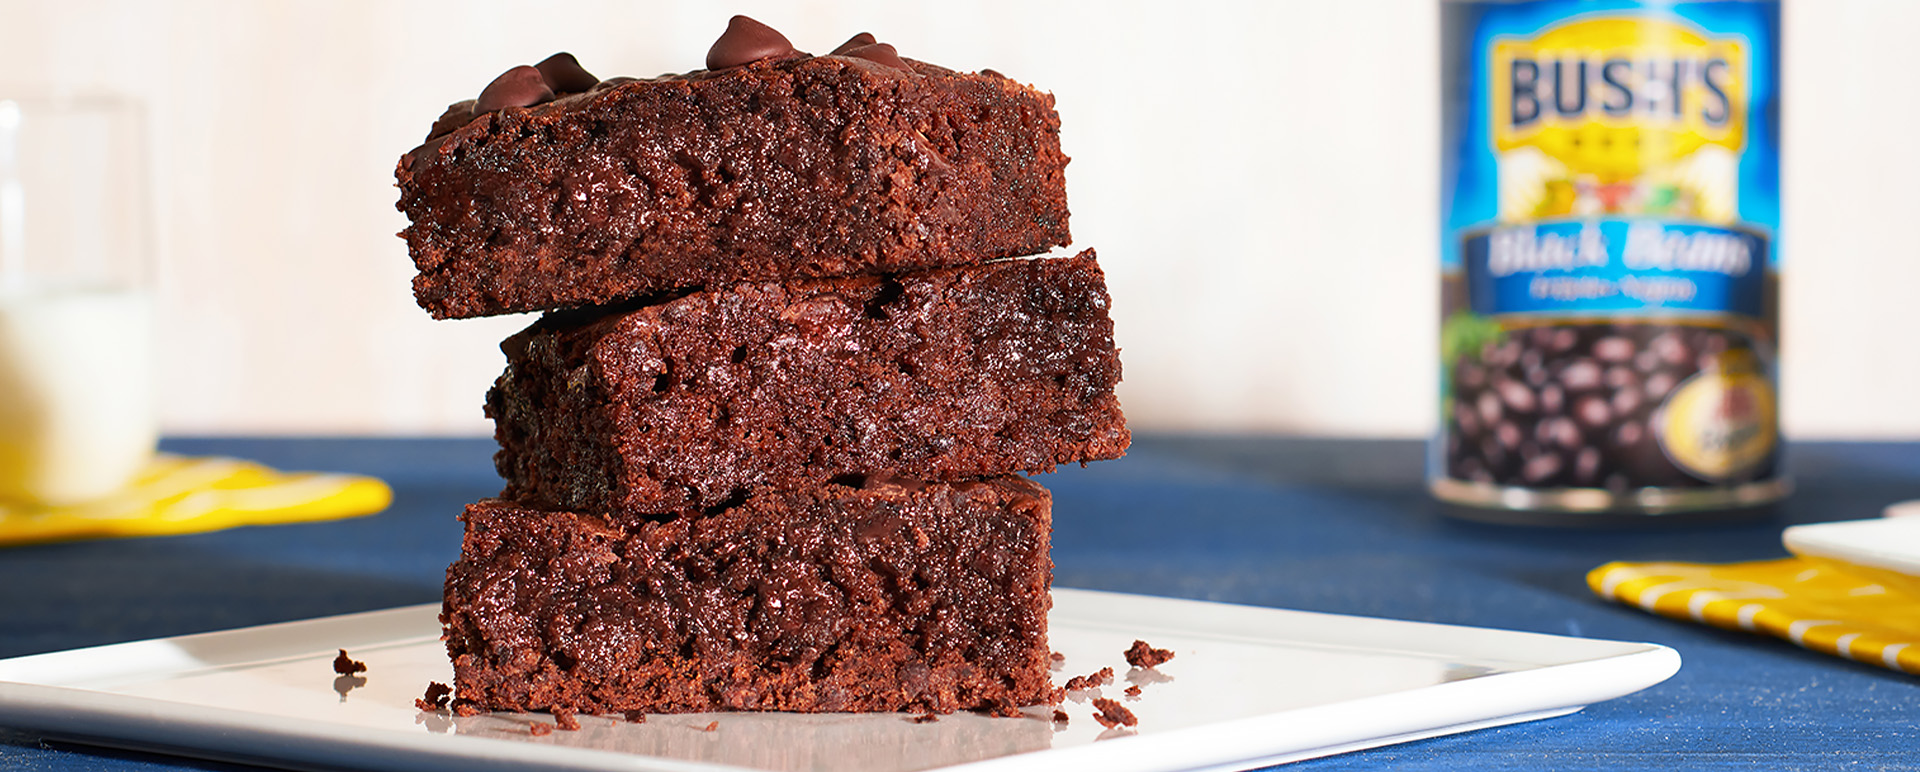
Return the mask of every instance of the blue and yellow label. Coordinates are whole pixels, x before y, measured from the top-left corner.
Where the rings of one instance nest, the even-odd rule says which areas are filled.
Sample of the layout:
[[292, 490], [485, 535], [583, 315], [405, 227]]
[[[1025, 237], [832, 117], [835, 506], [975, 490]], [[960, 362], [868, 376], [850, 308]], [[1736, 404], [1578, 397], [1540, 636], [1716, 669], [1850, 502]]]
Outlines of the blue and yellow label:
[[[1777, 83], [1778, 6], [1759, 2], [1676, 3], [1647, 8], [1638, 3], [1585, 0], [1553, 0], [1529, 3], [1458, 4], [1466, 51], [1448, 91], [1450, 123], [1445, 150], [1443, 268], [1470, 274], [1488, 267], [1473, 261], [1501, 252], [1501, 242], [1541, 255], [1573, 233], [1573, 248], [1588, 247], [1580, 261], [1539, 263], [1539, 276], [1603, 279], [1617, 286], [1627, 276], [1690, 279], [1696, 298], [1744, 297], [1741, 287], [1717, 287], [1715, 275], [1674, 276], [1666, 260], [1637, 260], [1656, 233], [1665, 250], [1747, 251], [1751, 270], [1743, 276], [1762, 276], [1777, 265], [1775, 233], [1779, 225]], [[1631, 293], [1543, 306], [1533, 297], [1513, 312], [1675, 310], [1662, 294], [1640, 306]], [[1529, 239], [1515, 232], [1529, 226], [1540, 230]], [[1612, 259], [1599, 261], [1600, 245]], [[1725, 310], [1757, 314], [1751, 307]]]
[[1500, 488], [1583, 489], [1624, 497], [1642, 489], [1730, 488], [1779, 477], [1776, 388], [1779, 195], [1779, 5], [1768, 1], [1636, 2], [1629, 0], [1535, 0], [1531, 2], [1451, 2], [1443, 4], [1442, 417], [1431, 468], [1435, 477]]
[[[1750, 69], [1744, 38], [1711, 34], [1677, 20], [1599, 15], [1567, 22], [1532, 37], [1504, 36], [1493, 41], [1487, 72], [1491, 80], [1491, 142], [1500, 153], [1532, 148], [1556, 162], [1566, 181], [1586, 179], [1598, 184], [1594, 204], [1606, 211], [1653, 209], [1665, 214], [1682, 200], [1675, 196], [1648, 198], [1633, 183], [1658, 174], [1663, 191], [1704, 193], [1685, 190], [1691, 182], [1676, 170], [1709, 145], [1736, 154], [1745, 147]], [[1535, 214], [1569, 214], [1572, 201], [1545, 200]], [[1720, 219], [1733, 213], [1723, 209], [1710, 214]]]

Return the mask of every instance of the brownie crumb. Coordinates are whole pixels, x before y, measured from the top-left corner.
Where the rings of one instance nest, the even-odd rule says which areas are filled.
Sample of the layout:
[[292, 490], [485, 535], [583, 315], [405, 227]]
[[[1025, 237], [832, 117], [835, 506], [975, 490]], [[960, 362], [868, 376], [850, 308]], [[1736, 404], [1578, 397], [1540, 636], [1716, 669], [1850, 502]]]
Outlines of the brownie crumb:
[[1171, 650], [1154, 648], [1142, 640], [1136, 640], [1124, 654], [1126, 660], [1132, 667], [1147, 668], [1153, 668], [1173, 658], [1174, 654]]
[[1105, 684], [1112, 683], [1114, 676], [1113, 668], [1106, 667], [1094, 673], [1084, 676], [1077, 676], [1069, 679], [1064, 688], [1067, 691], [1076, 691], [1094, 688]]
[[715, 720], [702, 727], [697, 727], [704, 732], [713, 732], [717, 730], [719, 721]]
[[333, 662], [333, 671], [341, 675], [352, 675], [356, 673], [364, 672], [368, 669], [364, 662], [353, 660], [344, 649], [338, 649], [338, 655]]
[[452, 691], [451, 687], [443, 683], [430, 681], [425, 690], [423, 697], [415, 700], [415, 706], [422, 711], [440, 711], [448, 708]]
[[1065, 660], [1065, 656], [1058, 652], [1050, 652], [1050, 660], [1056, 662], [1062, 662]]
[[623, 714], [623, 718], [627, 721], [633, 723], [646, 723], [647, 718], [645, 713], [640, 711], [628, 711]]
[[1129, 697], [1137, 698], [1141, 695], [1142, 691], [1141, 687], [1136, 684], [1135, 685], [1131, 685], [1124, 690], [1124, 694]]
[[1017, 718], [1024, 715], [1020, 709], [1019, 705], [1009, 700], [998, 698], [986, 699], [984, 705], [974, 709], [976, 713], [990, 717], [1009, 718]]
[[481, 708], [471, 701], [465, 700], [457, 700], [452, 703], [452, 709], [455, 715], [463, 717], [470, 717], [478, 715], [483, 712]]
[[1065, 724], [1069, 723], [1069, 716], [1065, 711], [1056, 709], [1052, 714], [1052, 719], [1054, 723]]
[[908, 719], [913, 723], [919, 724], [930, 723], [939, 721], [939, 717], [935, 713], [930, 712]]
[[530, 726], [529, 730], [531, 735], [536, 737], [549, 735], [555, 730], [555, 725], [543, 722], [535, 721]]
[[1130, 710], [1114, 700], [1106, 698], [1097, 698], [1092, 702], [1098, 710], [1094, 717], [1101, 725], [1109, 729], [1122, 725], [1131, 727], [1137, 725], [1137, 718]]
[[577, 731], [582, 727], [573, 711], [565, 708], [555, 708], [550, 710], [558, 728], [567, 731]]

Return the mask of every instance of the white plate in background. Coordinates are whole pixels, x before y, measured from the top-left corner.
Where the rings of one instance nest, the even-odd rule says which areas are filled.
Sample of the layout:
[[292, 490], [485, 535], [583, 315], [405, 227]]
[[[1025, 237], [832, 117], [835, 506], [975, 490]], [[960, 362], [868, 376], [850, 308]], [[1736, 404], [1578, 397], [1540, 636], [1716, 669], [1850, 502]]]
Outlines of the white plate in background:
[[1892, 516], [1881, 518], [1791, 526], [1783, 530], [1782, 541], [1788, 550], [1801, 557], [1828, 564], [1838, 569], [1879, 583], [1890, 589], [1920, 596], [1920, 517]]
[[[886, 772], [954, 767], [1001, 771], [1076, 768], [1119, 770], [1243, 769], [1559, 715], [1658, 684], [1680, 667], [1677, 652], [1658, 646], [1056, 588], [1049, 643], [1066, 658], [1054, 682], [1113, 666], [1119, 678], [1100, 692], [1133, 710], [1140, 722], [1134, 729], [1105, 729], [1093, 720], [1090, 702], [1069, 699], [1064, 729], [1049, 720], [1052, 708], [1029, 708], [1029, 718], [989, 718], [961, 712], [919, 725], [903, 715], [749, 713], [650, 715], [643, 724], [582, 715], [582, 730], [532, 735], [531, 724], [551, 717], [496, 714], [459, 718], [417, 711], [412, 703], [430, 681], [451, 682], [436, 613], [430, 605], [0, 660], [0, 725], [69, 740], [279, 766], [375, 769], [414, 772], [431, 769], [658, 770], [665, 772], [841, 769]], [[1128, 669], [1121, 653], [1137, 638], [1177, 654], [1153, 672]], [[339, 647], [368, 665], [364, 683], [342, 692], [330, 665]], [[1143, 688], [1138, 700], [1122, 696], [1130, 682]]]

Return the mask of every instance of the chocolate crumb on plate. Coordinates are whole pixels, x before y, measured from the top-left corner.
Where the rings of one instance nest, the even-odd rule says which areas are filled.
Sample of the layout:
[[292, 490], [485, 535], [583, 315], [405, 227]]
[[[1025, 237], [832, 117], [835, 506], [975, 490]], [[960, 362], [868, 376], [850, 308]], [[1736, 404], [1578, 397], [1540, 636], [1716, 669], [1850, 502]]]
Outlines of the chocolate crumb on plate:
[[338, 655], [333, 661], [333, 671], [341, 675], [351, 675], [362, 672], [366, 672], [368, 668], [364, 662], [353, 660], [344, 649], [338, 649]]
[[1129, 697], [1136, 698], [1140, 696], [1142, 692], [1141, 687], [1137, 684], [1128, 686], [1124, 691], [1124, 694]]
[[919, 724], [930, 723], [940, 721], [936, 713], [928, 712], [908, 719], [913, 723]]
[[695, 727], [702, 731], [707, 732], [713, 732], [717, 730], [718, 726], [717, 719], [702, 727]]
[[582, 727], [573, 710], [555, 707], [551, 711], [558, 728], [567, 731], [577, 731]]
[[446, 684], [435, 681], [430, 681], [425, 690], [423, 697], [416, 699], [415, 706], [421, 711], [436, 711], [448, 709], [452, 688]]
[[1154, 648], [1142, 640], [1136, 640], [1124, 654], [1127, 662], [1133, 667], [1146, 668], [1153, 668], [1173, 658], [1174, 654], [1171, 650]]
[[537, 737], [550, 735], [555, 729], [555, 725], [544, 722], [535, 721], [531, 723], [529, 730], [530, 734]]
[[1137, 725], [1137, 718], [1129, 709], [1114, 700], [1106, 698], [1097, 698], [1092, 702], [1098, 710], [1094, 717], [1101, 725], [1110, 729], [1116, 726], [1122, 725], [1131, 727]]
[[1077, 676], [1069, 679], [1064, 688], [1068, 691], [1076, 691], [1094, 688], [1113, 682], [1114, 674], [1113, 668], [1105, 667], [1096, 672], [1085, 676]]
[[1069, 716], [1065, 711], [1056, 709], [1052, 714], [1052, 720], [1057, 723], [1066, 724], [1069, 722]]

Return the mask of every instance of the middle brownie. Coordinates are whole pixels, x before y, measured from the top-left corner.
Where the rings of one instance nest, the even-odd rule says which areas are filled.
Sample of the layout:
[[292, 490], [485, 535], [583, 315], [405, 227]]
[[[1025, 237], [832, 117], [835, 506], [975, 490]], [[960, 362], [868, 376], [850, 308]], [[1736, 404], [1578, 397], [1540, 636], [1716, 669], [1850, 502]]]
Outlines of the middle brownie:
[[709, 290], [623, 312], [550, 315], [503, 343], [509, 365], [488, 396], [487, 414], [496, 422], [497, 466], [507, 483], [503, 498], [542, 507], [638, 516], [690, 512], [738, 504], [752, 488], [794, 489], [876, 472], [929, 481], [949, 481], [1021, 472], [1049, 471], [1059, 464], [1120, 457], [1130, 441], [1113, 389], [1120, 376], [1103, 276], [1090, 250], [1074, 258], [1017, 260], [896, 275], [746, 284]]

